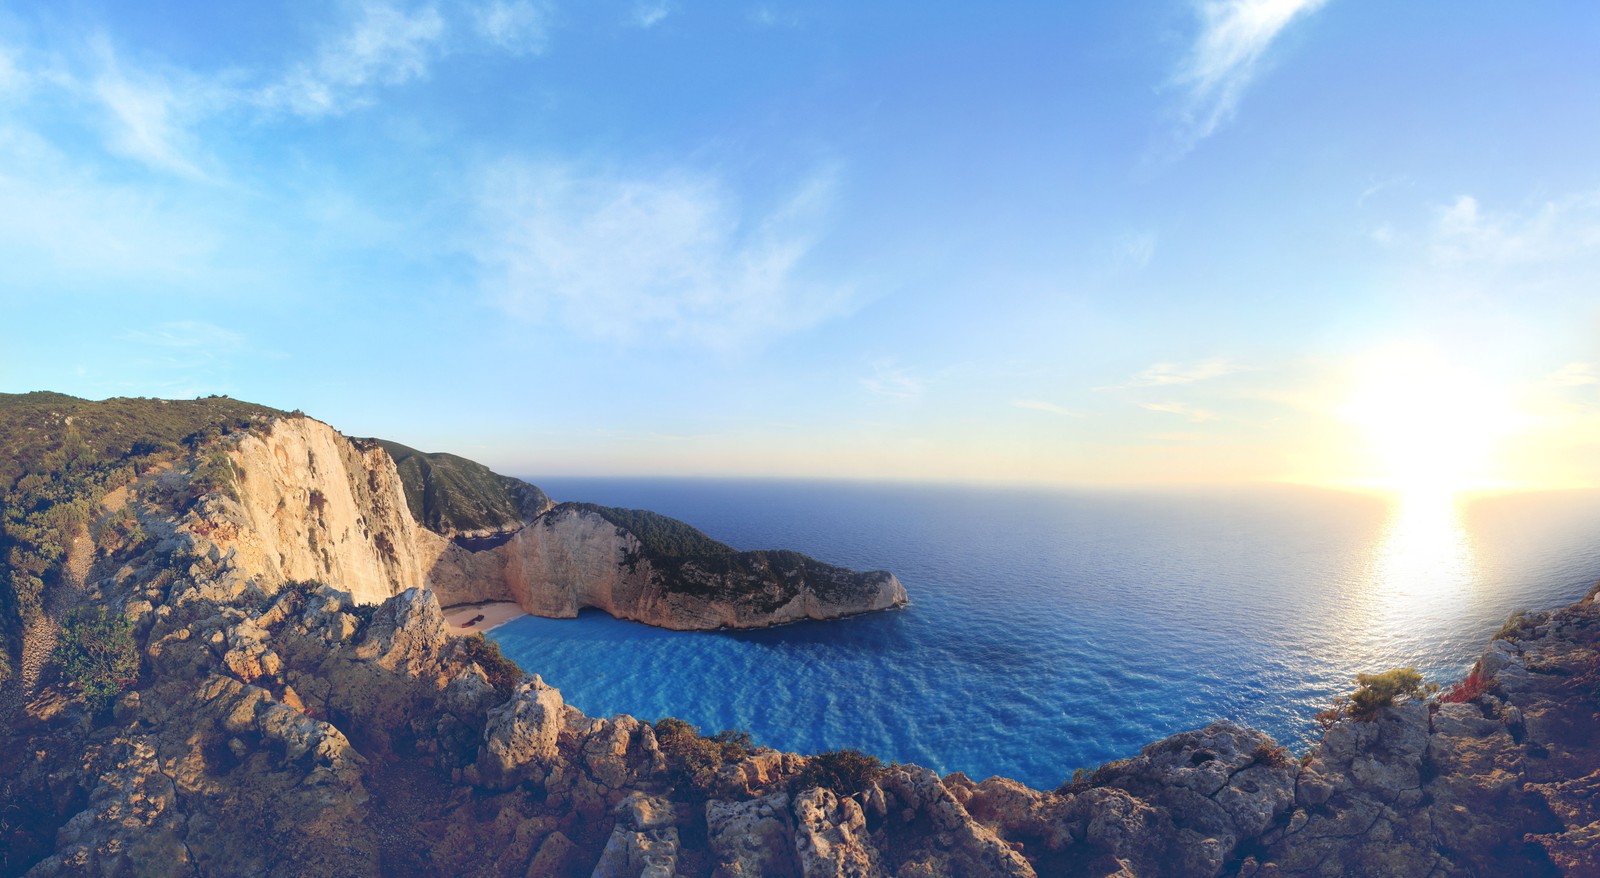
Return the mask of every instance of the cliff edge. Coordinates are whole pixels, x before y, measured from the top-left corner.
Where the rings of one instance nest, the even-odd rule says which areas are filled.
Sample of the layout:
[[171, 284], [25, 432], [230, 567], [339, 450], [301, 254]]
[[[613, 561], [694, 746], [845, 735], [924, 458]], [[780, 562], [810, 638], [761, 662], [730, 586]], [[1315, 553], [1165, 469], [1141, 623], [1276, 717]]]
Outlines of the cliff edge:
[[[1224, 721], [1162, 740], [1050, 790], [877, 761], [847, 752], [809, 756], [772, 751], [731, 732], [707, 737], [677, 721], [585, 717], [541, 678], [510, 665], [483, 639], [449, 632], [436, 594], [405, 579], [438, 568], [452, 541], [415, 524], [389, 456], [339, 442], [316, 422], [246, 413], [221, 437], [205, 432], [184, 453], [144, 455], [121, 476], [68, 461], [66, 484], [100, 486], [77, 497], [82, 516], [30, 505], [39, 522], [58, 524], [64, 559], [26, 633], [27, 653], [47, 634], [70, 646], [89, 623], [117, 655], [112, 677], [95, 677], [63, 646], [0, 687], [0, 875], [315, 875], [651, 876], [1077, 876], [1600, 875], [1600, 608], [1594, 592], [1567, 609], [1515, 618], [1484, 652], [1471, 677], [1436, 698], [1403, 695], [1372, 703], [1370, 712], [1330, 715], [1324, 739], [1298, 760], [1263, 734]], [[597, 510], [555, 507], [549, 529], [566, 552], [590, 538], [606, 560], [619, 525]], [[531, 546], [499, 555], [456, 548], [472, 559], [540, 557]], [[46, 497], [36, 480], [24, 496]]]

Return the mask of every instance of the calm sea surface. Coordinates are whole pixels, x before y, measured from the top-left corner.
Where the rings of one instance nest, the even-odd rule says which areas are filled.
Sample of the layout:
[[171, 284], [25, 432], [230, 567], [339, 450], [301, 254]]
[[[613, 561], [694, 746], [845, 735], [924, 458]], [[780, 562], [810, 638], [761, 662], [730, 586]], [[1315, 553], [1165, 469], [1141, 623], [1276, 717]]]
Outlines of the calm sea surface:
[[1135, 753], [1143, 744], [1223, 717], [1250, 724], [1299, 749], [1310, 740], [1313, 713], [1349, 687], [1355, 673], [1412, 664], [1440, 683], [1458, 679], [1512, 609], [1550, 609], [1575, 601], [1600, 574], [1600, 491], [1530, 494], [1461, 501], [1392, 502], [1365, 496], [1296, 488], [1125, 492], [1049, 491], [827, 482], [534, 478], [552, 497], [647, 509], [677, 517], [740, 549], [792, 548], [845, 567], [894, 570], [913, 598], [906, 610], [753, 632], [673, 633], [587, 611], [578, 620], [519, 619], [492, 632], [505, 651], [590, 715], [678, 716], [705, 729], [744, 728], [763, 744], [804, 753], [846, 747], [980, 778], [997, 773], [1036, 786], [1054, 786], [1074, 770]]

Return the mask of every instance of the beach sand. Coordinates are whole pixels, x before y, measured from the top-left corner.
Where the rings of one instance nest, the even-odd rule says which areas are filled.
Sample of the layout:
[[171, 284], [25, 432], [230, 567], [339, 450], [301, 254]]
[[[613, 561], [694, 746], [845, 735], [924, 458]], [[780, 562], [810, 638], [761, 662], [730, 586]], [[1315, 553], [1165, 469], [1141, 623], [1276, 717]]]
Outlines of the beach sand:
[[[444, 608], [446, 622], [451, 633], [462, 635], [490, 630], [513, 619], [527, 615], [517, 603], [509, 601], [488, 601], [468, 604], [459, 604]], [[465, 624], [481, 615], [482, 619], [469, 625]]]

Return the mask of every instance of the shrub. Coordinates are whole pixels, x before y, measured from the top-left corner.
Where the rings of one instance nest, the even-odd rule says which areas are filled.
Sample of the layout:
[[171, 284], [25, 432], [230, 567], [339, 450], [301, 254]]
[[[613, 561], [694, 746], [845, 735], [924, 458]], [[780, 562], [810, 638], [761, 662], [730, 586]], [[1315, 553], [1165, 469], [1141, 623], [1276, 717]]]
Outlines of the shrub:
[[820, 753], [810, 758], [805, 766], [795, 779], [793, 788], [798, 791], [820, 786], [829, 789], [839, 796], [849, 796], [862, 792], [882, 774], [883, 764], [874, 756], [850, 748]]
[[1527, 609], [1519, 609], [1510, 614], [1498, 632], [1493, 636], [1492, 640], [1520, 640], [1523, 634], [1523, 629], [1534, 621], [1532, 614]]
[[1482, 673], [1479, 667], [1475, 665], [1471, 672], [1462, 680], [1445, 690], [1437, 699], [1439, 703], [1462, 703], [1474, 701], [1486, 694], [1492, 682], [1492, 678]]
[[1437, 691], [1437, 685], [1424, 685], [1420, 674], [1412, 667], [1394, 669], [1376, 674], [1358, 674], [1356, 678], [1357, 687], [1351, 694], [1338, 698], [1333, 708], [1316, 714], [1315, 719], [1325, 731], [1347, 716], [1363, 722], [1374, 720], [1381, 709], [1393, 705], [1397, 698], [1419, 698]]
[[1285, 767], [1291, 764], [1288, 750], [1285, 746], [1271, 744], [1267, 742], [1263, 742], [1255, 748], [1252, 755], [1256, 762], [1279, 768]]
[[92, 711], [97, 713], [108, 707], [118, 694], [136, 682], [139, 674], [139, 658], [130, 623], [122, 616], [108, 613], [104, 607], [73, 611], [64, 621], [53, 656], [67, 681], [79, 688]]
[[665, 718], [655, 722], [654, 729], [659, 743], [668, 763], [668, 769], [675, 783], [682, 783], [701, 793], [712, 793], [716, 790], [718, 772], [726, 763], [739, 760], [750, 754], [754, 748], [749, 733], [726, 730], [710, 737], [701, 736], [697, 728], [686, 722], [673, 718]]
[[[457, 639], [468, 663], [476, 663], [481, 667], [499, 697], [505, 699], [510, 697], [524, 673], [517, 663], [503, 655], [497, 643], [486, 638], [479, 632]], [[367, 614], [367, 622], [371, 619], [370, 610]]]

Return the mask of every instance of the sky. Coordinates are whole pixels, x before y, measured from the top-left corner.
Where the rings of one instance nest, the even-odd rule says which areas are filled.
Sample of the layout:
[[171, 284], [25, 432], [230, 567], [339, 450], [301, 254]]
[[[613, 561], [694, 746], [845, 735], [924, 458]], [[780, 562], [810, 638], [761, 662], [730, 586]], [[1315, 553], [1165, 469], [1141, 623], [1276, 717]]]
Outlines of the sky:
[[0, 392], [50, 389], [87, 397], [227, 395], [315, 415], [345, 432], [462, 454], [512, 474], [800, 476], [1091, 485], [1286, 481], [1360, 487], [1573, 487], [1600, 482], [1600, 7], [1588, 2], [1494, 3], [1285, 0], [989, 4], [502, 0], [209, 3], [59, 1], [0, 5]]

